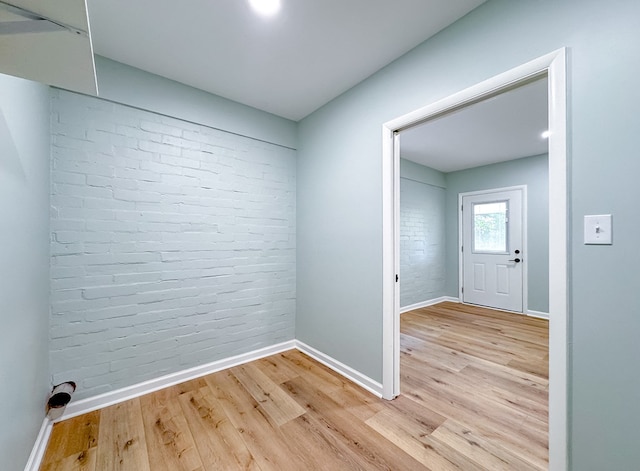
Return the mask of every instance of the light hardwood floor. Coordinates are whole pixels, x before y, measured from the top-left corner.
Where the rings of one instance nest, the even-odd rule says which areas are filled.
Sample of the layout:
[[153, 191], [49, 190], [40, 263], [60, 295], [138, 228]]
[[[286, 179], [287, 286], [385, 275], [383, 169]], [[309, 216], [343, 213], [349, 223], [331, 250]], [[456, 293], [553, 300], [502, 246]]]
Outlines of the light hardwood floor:
[[42, 464], [41, 471], [92, 470], [290, 470], [538, 470], [547, 469], [548, 323], [542, 320], [451, 303], [442, 304], [402, 314], [401, 396], [392, 402], [378, 399], [300, 352], [293, 350], [239, 366], [56, 424]]

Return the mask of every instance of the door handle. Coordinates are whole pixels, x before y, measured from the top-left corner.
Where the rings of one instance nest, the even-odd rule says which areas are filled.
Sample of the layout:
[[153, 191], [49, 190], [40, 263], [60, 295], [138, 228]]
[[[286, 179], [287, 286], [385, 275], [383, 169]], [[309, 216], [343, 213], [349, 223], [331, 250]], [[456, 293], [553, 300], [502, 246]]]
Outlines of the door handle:
[[522, 260], [519, 258], [514, 258], [516, 259], [507, 260], [511, 262], [519, 263]]

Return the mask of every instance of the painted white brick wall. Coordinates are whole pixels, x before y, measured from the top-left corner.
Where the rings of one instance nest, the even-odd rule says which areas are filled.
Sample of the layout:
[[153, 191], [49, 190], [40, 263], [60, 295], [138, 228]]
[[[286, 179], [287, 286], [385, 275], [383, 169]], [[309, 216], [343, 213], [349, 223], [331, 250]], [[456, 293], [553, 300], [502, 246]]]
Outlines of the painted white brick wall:
[[445, 296], [445, 189], [408, 179], [402, 177], [400, 195], [400, 306], [402, 307]]
[[191, 367], [295, 338], [295, 151], [141, 110], [59, 90], [51, 90], [52, 156], [51, 213], [51, 364], [54, 382], [74, 380], [80, 384], [76, 399], [90, 396]]

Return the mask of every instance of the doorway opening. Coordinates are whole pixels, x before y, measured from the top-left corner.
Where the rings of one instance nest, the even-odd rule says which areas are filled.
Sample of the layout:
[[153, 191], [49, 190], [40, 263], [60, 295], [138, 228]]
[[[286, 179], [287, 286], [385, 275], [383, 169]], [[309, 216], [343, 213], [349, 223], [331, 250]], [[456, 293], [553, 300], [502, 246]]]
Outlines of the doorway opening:
[[548, 81], [549, 151], [548, 161], [549, 183], [549, 200], [555, 203], [549, 207], [549, 447], [549, 468], [563, 471], [567, 466], [567, 237], [566, 108], [566, 50], [562, 49], [522, 65], [446, 98], [383, 124], [383, 357], [383, 396], [388, 399], [396, 397], [400, 392], [399, 284], [397, 278], [399, 271], [399, 150], [399, 132], [438, 116], [503, 93], [533, 79], [546, 76]]

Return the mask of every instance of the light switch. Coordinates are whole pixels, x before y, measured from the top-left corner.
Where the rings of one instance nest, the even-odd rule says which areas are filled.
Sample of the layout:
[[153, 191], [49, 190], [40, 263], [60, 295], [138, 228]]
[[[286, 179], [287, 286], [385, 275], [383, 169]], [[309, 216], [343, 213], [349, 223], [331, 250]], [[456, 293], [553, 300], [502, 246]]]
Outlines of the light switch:
[[612, 245], [612, 217], [609, 213], [608, 215], [584, 215], [584, 244], [597, 244]]

